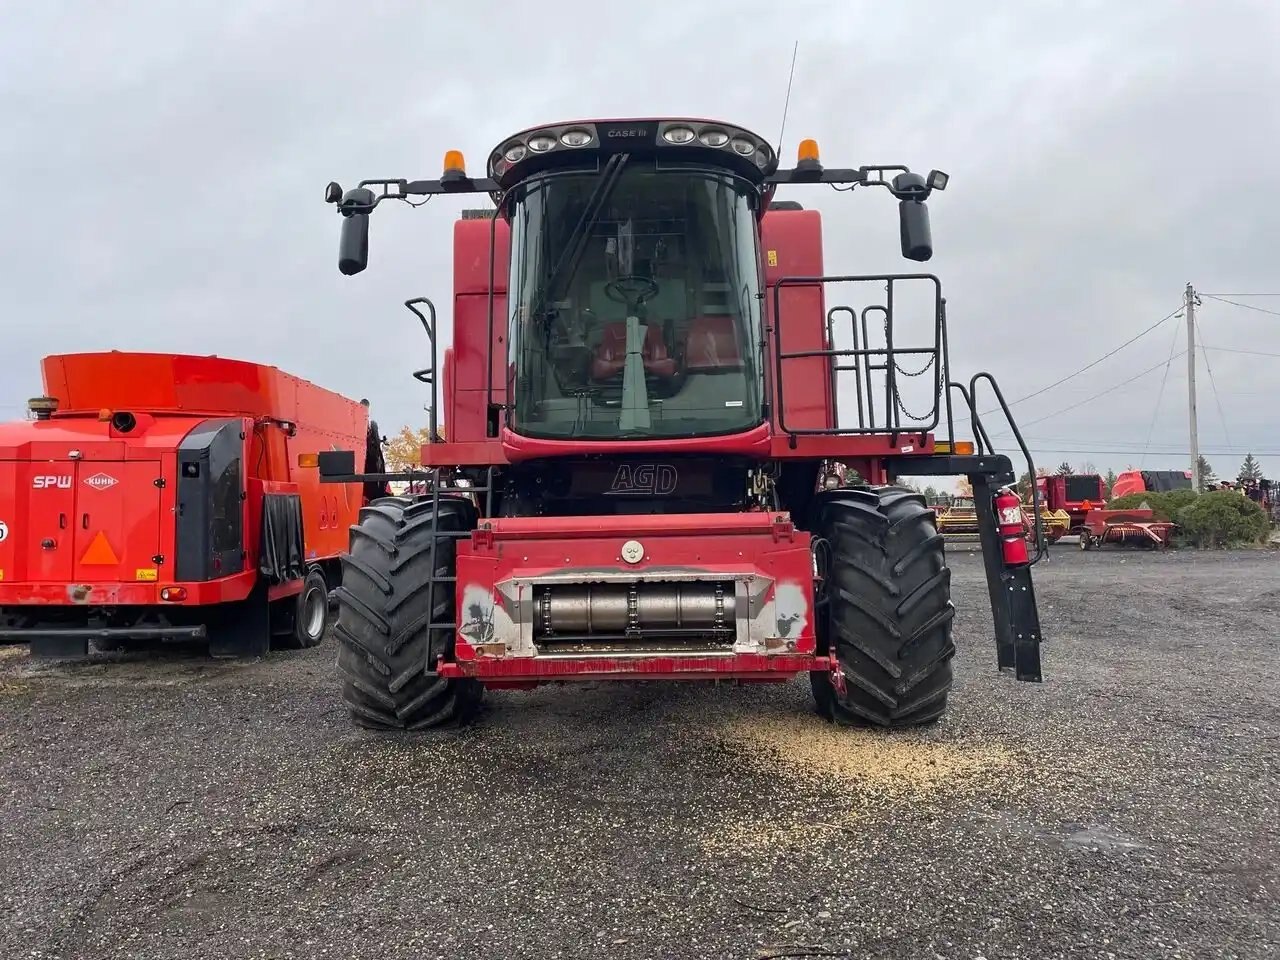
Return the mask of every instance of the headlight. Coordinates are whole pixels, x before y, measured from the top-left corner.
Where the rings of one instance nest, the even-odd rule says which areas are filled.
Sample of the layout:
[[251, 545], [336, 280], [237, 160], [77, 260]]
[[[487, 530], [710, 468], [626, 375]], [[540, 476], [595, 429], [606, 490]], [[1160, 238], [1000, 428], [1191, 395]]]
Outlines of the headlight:
[[576, 147], [583, 146], [591, 142], [592, 136], [590, 131], [575, 129], [564, 132], [559, 139], [565, 146]]
[[525, 157], [527, 151], [525, 145], [520, 143], [516, 143], [507, 148], [503, 155], [506, 160], [511, 163], [516, 163]]
[[529, 150], [540, 153], [548, 151], [555, 147], [557, 140], [553, 137], [546, 134], [539, 134], [529, 138], [528, 143]]
[[663, 134], [664, 139], [671, 143], [678, 144], [685, 144], [689, 143], [695, 139], [695, 134], [693, 130], [687, 127], [673, 127], [666, 130]]
[[756, 151], [756, 147], [754, 143], [748, 140], [740, 138], [736, 138], [732, 140], [730, 145], [734, 152], [742, 156], [750, 157]]
[[723, 146], [729, 141], [729, 137], [727, 133], [722, 130], [704, 130], [700, 135], [699, 140], [704, 144], [711, 147], [719, 147]]

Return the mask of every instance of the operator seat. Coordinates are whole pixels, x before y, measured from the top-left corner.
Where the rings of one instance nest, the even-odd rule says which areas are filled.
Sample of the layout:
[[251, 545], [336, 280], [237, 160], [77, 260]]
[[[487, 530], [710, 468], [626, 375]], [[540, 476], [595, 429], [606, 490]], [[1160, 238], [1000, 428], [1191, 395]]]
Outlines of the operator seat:
[[[603, 327], [601, 340], [591, 364], [591, 379], [598, 381], [609, 380], [623, 373], [626, 357], [626, 322], [615, 322]], [[676, 361], [670, 357], [659, 326], [655, 324], [649, 324], [646, 329], [641, 355], [646, 375], [662, 378], [672, 378], [677, 370]]]

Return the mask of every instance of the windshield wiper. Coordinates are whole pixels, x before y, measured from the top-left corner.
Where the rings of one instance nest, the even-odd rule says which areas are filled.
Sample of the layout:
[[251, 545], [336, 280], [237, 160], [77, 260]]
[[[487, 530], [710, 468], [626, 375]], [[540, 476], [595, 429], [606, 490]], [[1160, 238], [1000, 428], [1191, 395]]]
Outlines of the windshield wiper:
[[585, 251], [590, 229], [599, 219], [605, 203], [614, 189], [623, 169], [629, 160], [629, 153], [613, 155], [607, 162], [601, 174], [601, 179], [588, 198], [578, 222], [569, 236], [560, 258], [549, 275], [537, 300], [533, 316], [541, 316], [548, 302], [558, 300], [561, 286], [564, 281], [573, 277]]

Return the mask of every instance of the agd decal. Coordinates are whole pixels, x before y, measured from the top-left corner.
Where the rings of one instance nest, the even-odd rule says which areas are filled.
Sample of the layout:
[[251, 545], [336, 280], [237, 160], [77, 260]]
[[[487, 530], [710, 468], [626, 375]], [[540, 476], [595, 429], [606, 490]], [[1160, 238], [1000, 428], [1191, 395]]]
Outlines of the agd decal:
[[643, 464], [635, 465], [623, 464], [618, 467], [611, 489], [607, 493], [615, 495], [666, 495], [672, 493], [677, 487], [678, 475], [675, 467], [669, 464]]

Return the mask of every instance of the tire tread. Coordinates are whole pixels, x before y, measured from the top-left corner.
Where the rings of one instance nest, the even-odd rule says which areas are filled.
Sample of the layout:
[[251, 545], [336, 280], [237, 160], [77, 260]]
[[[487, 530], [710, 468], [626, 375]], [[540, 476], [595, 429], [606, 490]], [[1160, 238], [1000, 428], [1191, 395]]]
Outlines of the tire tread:
[[866, 724], [890, 728], [912, 727], [931, 722], [943, 715], [952, 681], [954, 607], [950, 598], [951, 575], [945, 561], [944, 543], [935, 526], [935, 516], [918, 493], [899, 486], [835, 491], [822, 503], [816, 533], [830, 541], [826, 617], [818, 632], [823, 653], [833, 645], [845, 679], [845, 694], [839, 695], [827, 673], [811, 674], [819, 711], [836, 722]]
[[388, 496], [363, 507], [360, 524], [353, 528], [349, 553], [343, 556], [344, 581], [336, 593], [339, 609], [335, 634], [339, 643], [337, 667], [345, 702], [355, 725], [386, 731], [425, 729], [468, 717], [481, 698], [477, 681], [439, 678], [434, 671], [437, 660], [453, 655], [453, 634], [448, 629], [431, 629], [428, 624], [450, 620], [455, 601], [452, 584], [438, 584], [428, 605], [428, 577], [454, 575], [456, 534], [474, 527], [474, 510], [464, 501], [441, 499], [433, 537], [432, 501]]

